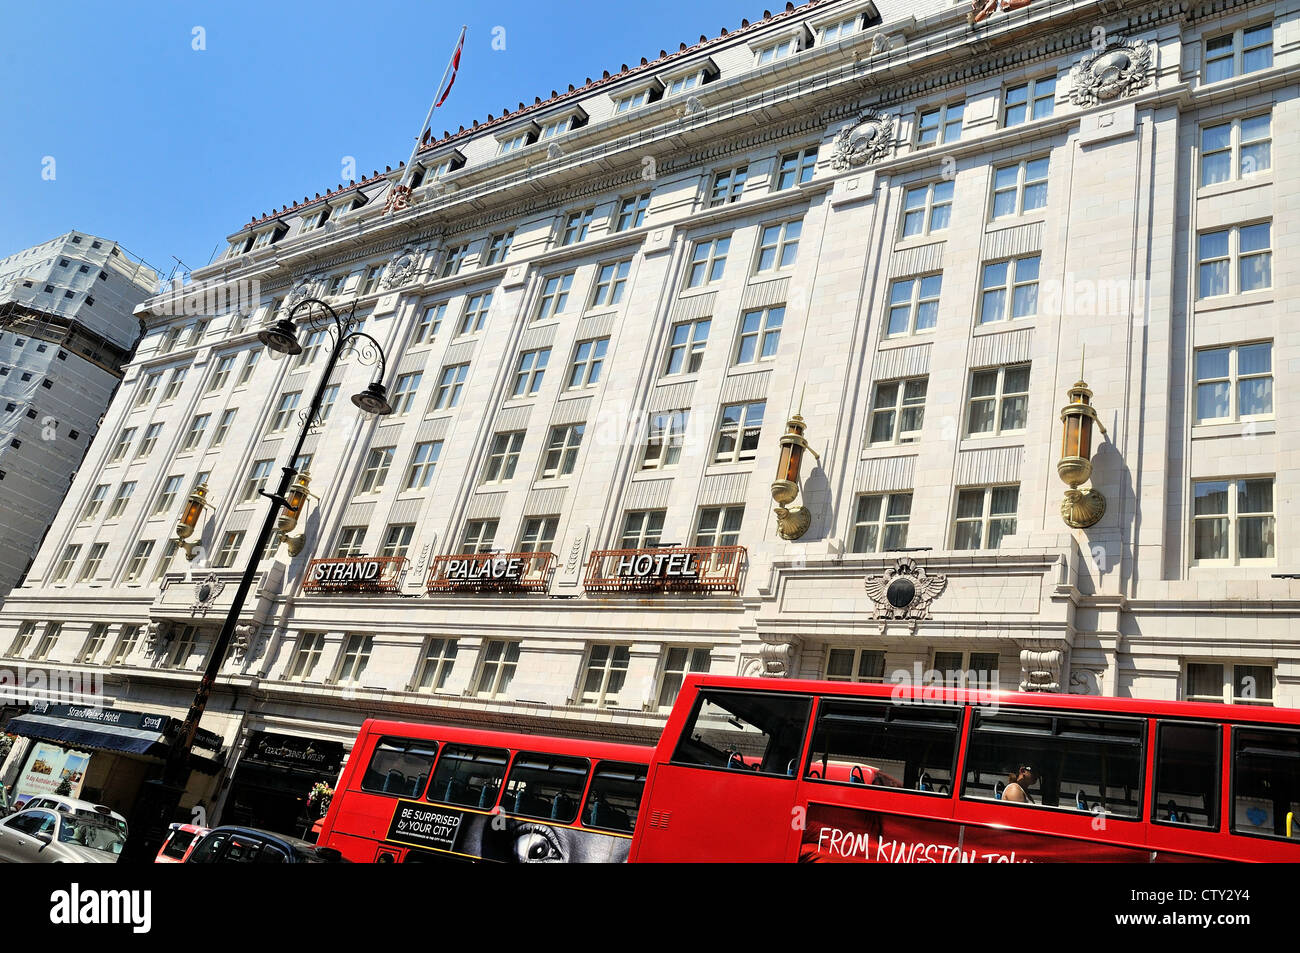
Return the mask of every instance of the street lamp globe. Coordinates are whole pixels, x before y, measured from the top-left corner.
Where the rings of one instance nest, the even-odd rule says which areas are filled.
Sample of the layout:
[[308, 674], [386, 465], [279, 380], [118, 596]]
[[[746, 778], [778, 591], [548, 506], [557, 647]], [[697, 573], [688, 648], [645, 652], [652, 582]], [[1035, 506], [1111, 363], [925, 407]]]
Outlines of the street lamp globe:
[[381, 383], [376, 381], [370, 383], [365, 391], [354, 395], [351, 399], [353, 404], [365, 412], [376, 415], [388, 415], [393, 413], [393, 409], [387, 398], [386, 387]]
[[289, 319], [281, 319], [271, 326], [260, 331], [258, 335], [258, 340], [271, 350], [277, 353], [289, 355], [296, 355], [301, 353], [303, 349], [297, 340], [295, 327]]

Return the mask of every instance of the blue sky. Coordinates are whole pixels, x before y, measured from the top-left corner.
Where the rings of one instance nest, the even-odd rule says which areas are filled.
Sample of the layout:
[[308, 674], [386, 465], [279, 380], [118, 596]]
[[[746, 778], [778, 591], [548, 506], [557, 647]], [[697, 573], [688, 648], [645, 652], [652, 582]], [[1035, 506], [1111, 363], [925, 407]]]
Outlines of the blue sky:
[[[364, 3], [141, 0], [10, 4], [0, 17], [6, 37], [0, 84], [0, 257], [75, 228], [114, 239], [167, 275], [178, 257], [192, 269], [205, 265], [220, 244], [251, 217], [333, 187], [341, 181], [344, 157], [356, 157], [357, 179], [406, 159], [463, 22], [470, 28], [455, 90], [431, 123], [437, 134], [597, 75], [717, 33], [785, 6], [775, 0], [659, 0], [627, 3], [566, 0], [440, 4], [410, 0], [370, 0]], [[492, 50], [493, 28], [504, 27], [505, 50]]]

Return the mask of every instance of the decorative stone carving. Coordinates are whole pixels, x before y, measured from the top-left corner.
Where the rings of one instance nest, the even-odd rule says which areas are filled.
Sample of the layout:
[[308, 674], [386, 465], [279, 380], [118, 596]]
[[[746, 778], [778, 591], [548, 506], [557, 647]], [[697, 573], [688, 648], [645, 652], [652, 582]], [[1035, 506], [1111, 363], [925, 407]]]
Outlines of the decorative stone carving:
[[739, 667], [739, 675], [743, 677], [762, 677], [764, 670], [764, 663], [759, 656], [741, 656]]
[[1034, 0], [972, 0], [972, 8], [968, 16], [968, 22], [973, 25], [983, 21], [997, 12], [1009, 12], [1026, 7]]
[[191, 615], [205, 615], [223, 590], [226, 584], [213, 573], [207, 576], [193, 582], [195, 601], [190, 607]]
[[557, 143], [552, 142], [548, 145], [547, 154], [547, 158], [553, 160], [561, 158], [564, 156], [564, 152]]
[[832, 167], [840, 171], [859, 167], [886, 157], [893, 148], [894, 116], [870, 110], [863, 114], [855, 125], [843, 129], [834, 139]]
[[1087, 669], [1072, 669], [1069, 679], [1069, 689], [1071, 693], [1089, 695], [1102, 695], [1100, 688], [1102, 673], [1098, 671]]
[[382, 286], [386, 289], [394, 289], [409, 283], [414, 279], [417, 270], [419, 254], [408, 246], [394, 255], [387, 264], [382, 282]]
[[868, 576], [865, 582], [867, 593], [875, 604], [872, 619], [880, 620], [882, 635], [887, 628], [888, 622], [896, 620], [908, 623], [912, 632], [916, 631], [917, 623], [931, 618], [931, 603], [945, 591], [948, 581], [945, 574], [930, 574], [909, 557], [898, 558], [894, 567], [879, 575]]
[[1025, 692], [1059, 692], [1062, 667], [1064, 662], [1064, 651], [1053, 643], [1024, 642], [1020, 655], [1021, 667], [1021, 679], [1018, 690]]
[[783, 640], [777, 637], [762, 636], [764, 644], [759, 652], [763, 667], [759, 677], [778, 678], [790, 677], [792, 667], [794, 648], [793, 642]]
[[322, 277], [318, 274], [301, 279], [286, 296], [282, 307], [287, 310], [291, 309], [303, 300], [315, 295], [316, 288]]
[[1112, 39], [1101, 49], [1091, 51], [1072, 68], [1070, 98], [1074, 104], [1087, 107], [1133, 94], [1152, 82], [1152, 51], [1147, 41], [1139, 39], [1133, 40], [1118, 37]]
[[145, 654], [155, 657], [160, 657], [165, 652], [166, 646], [172, 635], [170, 622], [161, 620], [149, 622], [145, 634], [147, 649]]
[[255, 659], [260, 656], [263, 641], [260, 637], [262, 626], [254, 623], [236, 625], [231, 643], [231, 655], [234, 661], [242, 663], [247, 659]]

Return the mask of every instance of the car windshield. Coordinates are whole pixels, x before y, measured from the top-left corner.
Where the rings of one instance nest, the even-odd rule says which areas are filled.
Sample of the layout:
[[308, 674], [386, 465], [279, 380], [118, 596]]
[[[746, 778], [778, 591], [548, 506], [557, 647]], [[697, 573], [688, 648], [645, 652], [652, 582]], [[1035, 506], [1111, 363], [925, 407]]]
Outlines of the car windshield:
[[69, 843], [117, 855], [121, 853], [125, 835], [111, 819], [106, 822], [98, 819], [79, 815], [64, 814], [58, 840], [62, 843]]

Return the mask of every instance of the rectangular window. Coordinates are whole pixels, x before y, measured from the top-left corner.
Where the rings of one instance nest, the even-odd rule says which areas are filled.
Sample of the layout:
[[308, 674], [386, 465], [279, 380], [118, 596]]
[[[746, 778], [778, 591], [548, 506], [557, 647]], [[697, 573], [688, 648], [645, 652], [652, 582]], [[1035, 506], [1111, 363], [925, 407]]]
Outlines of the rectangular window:
[[147, 457], [155, 447], [164, 425], [160, 422], [148, 425], [143, 438], [137, 450], [135, 459], [142, 459]]
[[291, 369], [296, 369], [314, 362], [326, 343], [328, 334], [327, 329], [321, 328], [309, 332], [302, 343], [302, 351], [292, 360]]
[[680, 459], [689, 413], [688, 409], [649, 413], [648, 420], [649, 432], [642, 462], [642, 469], [657, 469], [675, 466]]
[[155, 544], [154, 541], [141, 541], [137, 543], [131, 559], [128, 565], [124, 579], [127, 582], [136, 581], [142, 577]]
[[414, 404], [416, 395], [422, 380], [422, 372], [416, 372], [401, 375], [396, 379], [391, 402], [394, 415], [402, 415], [410, 412]]
[[237, 387], [245, 385], [250, 379], [260, 359], [261, 352], [259, 349], [250, 351], [243, 367], [236, 385]]
[[1183, 697], [1190, 701], [1235, 704], [1273, 705], [1274, 678], [1272, 666], [1265, 665], [1225, 663], [1221, 662], [1187, 662]]
[[1027, 410], [1030, 370], [1030, 364], [1016, 364], [973, 371], [968, 399], [967, 436], [999, 434], [1024, 431], [1027, 425]]
[[519, 552], [532, 552], [543, 553], [553, 551], [556, 534], [558, 530], [559, 517], [553, 516], [547, 517], [530, 517], [525, 519], [519, 547]]
[[73, 544], [66, 547], [60, 560], [56, 567], [52, 582], [56, 583], [63, 582], [68, 578], [81, 550], [81, 545]]
[[1006, 320], [1034, 317], [1037, 313], [1040, 256], [1034, 255], [985, 265], [983, 269], [981, 310], [979, 324], [986, 324]]
[[671, 331], [664, 376], [697, 372], [701, 366], [711, 324], [711, 318], [703, 318], [693, 321], [674, 324]]
[[17, 658], [22, 656], [26, 649], [36, 628], [36, 621], [26, 621], [20, 624], [14, 639], [10, 645], [6, 655]]
[[347, 637], [334, 680], [336, 684], [354, 684], [360, 681], [368, 665], [373, 649], [374, 637], [354, 634]]
[[1300, 815], [1300, 731], [1257, 728], [1233, 727], [1232, 828], [1234, 833], [1295, 840], [1294, 820]]
[[1207, 39], [1203, 79], [1204, 83], [1212, 83], [1272, 67], [1273, 61], [1273, 28], [1271, 22]]
[[1004, 94], [1004, 127], [1009, 127], [1028, 121], [1051, 117], [1053, 110], [1056, 88], [1056, 76], [1049, 76], [1007, 88]]
[[695, 709], [687, 721], [671, 760], [675, 763], [719, 768], [746, 769], [764, 775], [791, 778], [796, 771], [808, 724], [812, 700], [809, 696], [784, 693], [767, 695], [709, 690], [698, 698]]
[[616, 116], [647, 104], [650, 100], [651, 89], [647, 88], [639, 91], [633, 94], [617, 98], [614, 102], [614, 109]]
[[1144, 719], [976, 708], [966, 759], [963, 799], [996, 800], [1004, 804], [1054, 809], [1121, 819], [1140, 818], [1143, 791], [1142, 760], [1146, 723]]
[[361, 295], [369, 295], [379, 290], [379, 281], [384, 268], [381, 264], [368, 266], [365, 271], [360, 292]]
[[241, 547], [245, 535], [244, 531], [226, 532], [213, 564], [213, 568], [227, 568], [232, 566]]
[[694, 545], [700, 547], [735, 546], [739, 544], [739, 538], [744, 515], [744, 505], [721, 507], [705, 507], [700, 510], [698, 519]]
[[146, 375], [142, 383], [133, 407], [141, 407], [150, 404], [155, 396], [162, 377], [161, 372]]
[[454, 666], [458, 648], [458, 639], [432, 638], [426, 644], [419, 665], [413, 689], [420, 692], [438, 692], [443, 690]]
[[697, 242], [693, 249], [688, 272], [688, 288], [694, 288], [719, 280], [724, 273], [731, 235], [720, 238]]
[[227, 355], [220, 359], [209, 382], [208, 391], [210, 393], [221, 390], [229, 379], [234, 367], [235, 361], [235, 355]]
[[551, 276], [545, 279], [536, 320], [544, 320], [555, 316], [564, 312], [575, 273], [570, 272], [562, 275]]
[[231, 409], [225, 410], [214, 434], [209, 449], [221, 446], [224, 442], [229, 432], [235, 418], [238, 409]]
[[791, 37], [777, 43], [766, 46], [757, 51], [756, 56], [757, 66], [764, 66], [791, 55], [799, 50], [799, 45], [797, 37]]
[[495, 535], [500, 521], [495, 520], [472, 520], [467, 522], [463, 536], [460, 552], [468, 555], [494, 552]]
[[945, 230], [949, 227], [955, 186], [953, 179], [906, 189], [904, 198], [902, 238], [921, 236]]
[[994, 174], [992, 219], [1016, 216], [1046, 207], [1050, 158], [1044, 157], [996, 168]]
[[112, 450], [109, 461], [111, 463], [120, 461], [125, 458], [136, 433], [136, 428], [130, 427], [122, 430], [119, 434]]
[[625, 681], [630, 658], [629, 646], [621, 645], [594, 644], [589, 651], [582, 688], [579, 698], [581, 704], [602, 707], [612, 707], [618, 703], [618, 694], [622, 689]]
[[136, 486], [136, 481], [129, 481], [121, 484], [105, 519], [113, 519], [119, 517], [125, 509], [133, 493]]
[[876, 385], [871, 412], [871, 427], [869, 441], [871, 445], [905, 444], [918, 441], [924, 420], [924, 409], [928, 386], [928, 376], [903, 380], [883, 382]]
[[423, 489], [431, 486], [443, 443], [442, 441], [430, 441], [415, 444], [404, 489], [408, 490]]
[[1263, 114], [1202, 127], [1200, 145], [1201, 187], [1247, 177], [1271, 169], [1271, 113]]
[[818, 147], [814, 146], [798, 151], [782, 155], [778, 164], [776, 190], [782, 190], [810, 181], [814, 174], [818, 155]]
[[1019, 484], [1014, 485], [963, 489], [958, 491], [954, 530], [954, 550], [999, 549], [1002, 538], [1016, 533]]
[[504, 155], [521, 149], [535, 141], [536, 132], [528, 130], [500, 142], [499, 154]]
[[460, 336], [480, 332], [484, 326], [491, 305], [492, 297], [491, 291], [472, 295], [467, 298], [458, 333]]
[[594, 286], [590, 309], [615, 306], [622, 302], [631, 266], [631, 258], [623, 261], [601, 265]]
[[646, 212], [650, 198], [650, 193], [645, 193], [641, 195], [622, 199], [618, 209], [615, 232], [620, 232], [639, 227], [644, 223]]
[[694, 673], [709, 673], [711, 666], [710, 650], [708, 648], [672, 647], [667, 650], [663, 671], [660, 678], [657, 707], [661, 711], [670, 710], [675, 702], [686, 675]]
[[902, 279], [894, 281], [891, 287], [887, 336], [898, 336], [931, 330], [936, 327], [942, 283], [942, 274]]
[[285, 431], [292, 422], [301, 397], [301, 391], [283, 393], [277, 406], [268, 432], [273, 433]]
[[569, 390], [596, 386], [599, 381], [610, 338], [607, 337], [579, 342], [576, 346], [570, 368], [570, 373], [567, 386]]
[[1271, 222], [1265, 222], [1198, 234], [1198, 298], [1245, 293], [1271, 288]]
[[764, 226], [761, 230], [754, 271], [755, 275], [766, 271], [783, 269], [793, 266], [796, 260], [802, 225], [802, 219]]
[[561, 245], [565, 246], [586, 240], [594, 215], [594, 207], [569, 213], [566, 217], [561, 241]]
[[349, 526], [341, 529], [334, 555], [337, 558], [351, 558], [363, 555], [362, 547], [367, 530], [367, 526]]
[[821, 703], [811, 746], [806, 777], [823, 783], [862, 784], [885, 788], [895, 793], [949, 798], [952, 792], [961, 728], [961, 706], [909, 704], [893, 704], [883, 701], [853, 701], [845, 699], [824, 699]]
[[447, 309], [447, 303], [443, 302], [426, 306], [423, 311], [415, 333], [413, 344], [431, 343], [439, 331]]
[[[502, 785], [510, 752], [506, 749], [486, 748], [462, 745], [446, 745], [429, 785], [428, 800], [488, 810], [495, 805]], [[404, 793], [399, 787], [394, 793]], [[388, 776], [393, 778], [394, 772], [389, 771]], [[431, 755], [427, 763], [432, 764]]]
[[506, 693], [514, 676], [520, 653], [520, 642], [514, 641], [491, 640], [484, 645], [479, 673], [475, 684], [474, 695], [482, 697], [498, 697]]
[[179, 393], [187, 373], [187, 368], [177, 368], [172, 371], [172, 374], [167, 386], [163, 393], [161, 403], [166, 403], [176, 398]]
[[202, 440], [205, 431], [210, 418], [210, 414], [203, 414], [194, 416], [181, 448], [181, 453], [197, 449]]
[[514, 386], [512, 397], [518, 398], [538, 394], [551, 351], [549, 347], [521, 353], [515, 374]]
[[1151, 819], [1154, 823], [1179, 825], [1216, 831], [1219, 826], [1220, 783], [1222, 752], [1222, 728], [1216, 725], [1162, 721], [1157, 728], [1157, 743], [1155, 763], [1155, 785]]
[[439, 273], [439, 277], [444, 278], [453, 276], [458, 273], [469, 250], [469, 244], [464, 244], [447, 249]]
[[765, 408], [765, 401], [727, 405], [722, 408], [717, 442], [713, 462], [718, 464], [755, 460]]
[[322, 654], [324, 645], [324, 633], [301, 633], [287, 678], [294, 681], [301, 681], [310, 678]]
[[525, 430], [495, 434], [481, 483], [487, 484], [507, 482], [514, 477], [525, 436]]
[[155, 569], [153, 579], [156, 582], [164, 577], [170, 567], [171, 562], [179, 546], [176, 540], [172, 539], [167, 542], [162, 555]]
[[108, 637], [108, 622], [97, 622], [90, 627], [90, 633], [86, 638], [86, 644], [81, 647], [81, 651], [77, 656], [77, 661], [83, 663], [92, 661], [104, 649], [104, 642]]
[[274, 461], [270, 459], [256, 461], [251, 469], [250, 474], [244, 486], [240, 501], [245, 502], [255, 501], [258, 497], [260, 491], [266, 480], [270, 477]]
[[362, 475], [360, 493], [378, 492], [384, 486], [395, 455], [395, 446], [371, 448], [368, 455]]
[[122, 626], [118, 639], [114, 647], [108, 665], [121, 665], [134, 650], [138, 643], [142, 626]]
[[513, 815], [540, 819], [551, 824], [570, 825], [576, 822], [591, 763], [584, 758], [520, 752], [511, 765], [501, 806]]
[[640, 549], [655, 548], [660, 545], [666, 512], [662, 510], [630, 511], [625, 515], [623, 531], [620, 541], [620, 549]]
[[1274, 482], [1272, 477], [1257, 479], [1241, 479], [1221, 481], [1194, 481], [1192, 485], [1193, 501], [1193, 560], [1199, 563], [1243, 564], [1271, 562], [1276, 559], [1275, 530]]
[[854, 520], [851, 551], [857, 553], [869, 553], [897, 551], [906, 548], [913, 493], [909, 491], [884, 494], [871, 494], [859, 496]]
[[540, 479], [563, 477], [572, 474], [585, 430], [585, 423], [552, 427], [544, 453]]
[[168, 513], [172, 512], [178, 499], [184, 479], [181, 475], [173, 475], [168, 477], [157, 499], [153, 513], [155, 515]]
[[433, 397], [433, 404], [430, 410], [452, 409], [458, 406], [464, 383], [467, 377], [469, 363], [444, 367], [437, 388]]
[[99, 513], [107, 496], [107, 493], [109, 488], [108, 484], [101, 484], [96, 486], [81, 515], [81, 521], [85, 522], [90, 520]]
[[379, 556], [385, 558], [406, 557], [413, 537], [415, 524], [395, 524], [389, 526], [382, 546], [380, 550]]
[[41, 637], [31, 657], [35, 661], [46, 660], [60, 636], [63, 626], [62, 622], [48, 622], [45, 626]]
[[828, 650], [825, 677], [826, 681], [853, 682], [881, 684], [885, 682], [885, 653], [879, 650], [832, 648]]
[[957, 142], [961, 135], [964, 112], [964, 101], [931, 109], [921, 111], [918, 118], [915, 143], [918, 149], [940, 144]]
[[513, 240], [514, 232], [511, 231], [492, 235], [488, 242], [486, 254], [483, 262], [483, 266], [490, 266], [504, 262], [509, 252]]
[[995, 690], [1000, 661], [999, 654], [974, 652], [970, 653], [937, 651], [934, 655], [928, 684], [939, 683], [955, 688]]
[[1226, 347], [1198, 349], [1195, 353], [1195, 366], [1197, 393], [1197, 421], [1201, 423], [1257, 419], [1273, 417], [1272, 342], [1264, 342]]
[[713, 208], [738, 201], [742, 194], [747, 177], [748, 165], [738, 168], [717, 173], [714, 176], [708, 203], [708, 207]]

